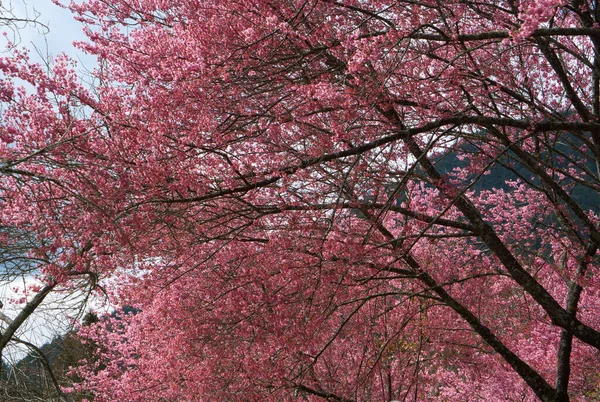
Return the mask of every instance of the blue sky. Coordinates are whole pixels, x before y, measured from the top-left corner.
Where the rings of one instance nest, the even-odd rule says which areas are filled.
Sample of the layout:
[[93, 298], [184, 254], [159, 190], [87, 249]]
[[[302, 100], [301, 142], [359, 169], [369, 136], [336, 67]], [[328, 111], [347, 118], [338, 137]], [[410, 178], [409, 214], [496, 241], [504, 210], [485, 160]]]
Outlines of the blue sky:
[[[13, 14], [20, 18], [26, 17], [31, 18], [35, 16], [36, 20], [48, 27], [47, 31], [43, 26], [35, 26], [30, 24], [19, 29], [20, 45], [31, 49], [32, 58], [36, 53], [41, 53], [42, 57], [51, 56], [64, 52], [79, 62], [81, 70], [92, 70], [95, 65], [95, 58], [78, 51], [73, 45], [73, 41], [85, 39], [81, 25], [74, 20], [69, 10], [57, 6], [50, 0], [3, 0], [2, 3], [6, 9], [12, 6]], [[17, 37], [9, 30], [4, 29], [8, 34], [8, 38], [13, 41]], [[65, 4], [69, 0], [63, 0]]]

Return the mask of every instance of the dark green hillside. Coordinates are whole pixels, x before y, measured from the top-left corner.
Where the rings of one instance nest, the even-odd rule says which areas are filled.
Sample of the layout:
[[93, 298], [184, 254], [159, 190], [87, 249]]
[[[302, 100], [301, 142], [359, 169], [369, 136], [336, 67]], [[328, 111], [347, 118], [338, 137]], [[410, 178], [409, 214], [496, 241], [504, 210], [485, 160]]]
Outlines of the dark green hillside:
[[[495, 163], [485, 174], [478, 177], [473, 177], [474, 183], [471, 188], [477, 192], [487, 190], [509, 188], [505, 182], [520, 179], [529, 181], [536, 185], [540, 185], [539, 178], [533, 178], [531, 172], [525, 167], [519, 163], [513, 154], [509, 153], [498, 161], [501, 163]], [[570, 194], [584, 210], [592, 210], [596, 213], [600, 213], [600, 190], [595, 190], [588, 186], [571, 181], [565, 180], [561, 183], [564, 188], [570, 188]], [[466, 166], [466, 162], [458, 160], [454, 153], [449, 152], [437, 160], [436, 166], [440, 172], [447, 175], [454, 169]], [[563, 143], [555, 145], [557, 154], [569, 154], [574, 147], [581, 147], [581, 142], [571, 135]], [[547, 166], [553, 166], [559, 169], [566, 165], [559, 163], [560, 159], [555, 155], [539, 155], [538, 157], [544, 161]], [[584, 168], [593, 173], [597, 174], [597, 168], [591, 159]], [[473, 153], [479, 152], [478, 148], [466, 143], [463, 148]]]

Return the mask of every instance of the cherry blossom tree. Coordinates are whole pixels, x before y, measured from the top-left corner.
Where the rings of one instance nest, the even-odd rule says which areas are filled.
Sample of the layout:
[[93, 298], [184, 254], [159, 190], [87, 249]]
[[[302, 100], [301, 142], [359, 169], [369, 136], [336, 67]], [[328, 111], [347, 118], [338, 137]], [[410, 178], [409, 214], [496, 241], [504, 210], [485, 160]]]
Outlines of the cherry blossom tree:
[[[61, 390], [52, 359], [40, 344], [55, 331], [64, 331], [66, 327], [74, 328], [63, 317], [67, 309], [76, 318], [94, 286], [88, 275], [73, 271], [74, 261], [68, 255], [74, 251], [66, 248], [51, 250], [48, 246], [52, 239], [39, 230], [45, 223], [29, 221], [21, 212], [23, 208], [20, 204], [35, 208], [33, 204], [41, 201], [38, 190], [33, 191], [30, 185], [43, 186], [54, 180], [33, 166], [47, 164], [38, 157], [46, 152], [31, 136], [37, 124], [49, 124], [51, 120], [64, 122], [65, 115], [55, 116], [52, 108], [60, 104], [43, 95], [47, 84], [57, 89], [56, 80], [60, 75], [39, 74], [50, 66], [35, 65], [29, 62], [25, 51], [17, 49], [24, 29], [35, 28], [42, 35], [48, 33], [48, 27], [38, 20], [40, 14], [20, 1], [6, 1], [0, 4], [0, 24], [2, 35], [0, 94], [2, 118], [2, 156], [0, 162], [0, 194], [3, 211], [0, 220], [0, 300], [0, 371], [0, 392], [3, 400], [51, 400], [70, 401], [74, 399]], [[70, 279], [59, 283], [45, 270], [55, 264], [61, 265], [61, 272]], [[88, 248], [76, 247], [75, 254], [82, 258]], [[29, 370], [20, 371], [27, 365], [31, 367], [38, 364], [40, 373]], [[37, 121], [44, 108], [48, 108], [44, 114], [50, 119]], [[47, 93], [54, 97], [60, 93], [49, 89]], [[27, 132], [26, 136], [20, 136], [19, 131]], [[34, 165], [26, 163], [36, 158]], [[63, 260], [58, 256], [64, 252]], [[62, 63], [58, 59], [57, 68]]]
[[[378, 1], [324, 0], [252, 1], [90, 0], [69, 5], [90, 37], [79, 46], [99, 58], [94, 93], [81, 87], [66, 57], [60, 59], [46, 72], [19, 54], [1, 61], [3, 93], [2, 157], [11, 172], [4, 177], [2, 220], [37, 236], [44, 274], [51, 286], [75, 286], [76, 277], [105, 288], [115, 306], [133, 306], [139, 312], [107, 318], [81, 331], [97, 345], [98, 359], [80, 368], [84, 389], [92, 389], [98, 401], [201, 400], [526, 400], [561, 401], [595, 399], [600, 393], [599, 259], [600, 147], [600, 13], [595, 1]], [[32, 96], [11, 87], [16, 78], [38, 89]]]

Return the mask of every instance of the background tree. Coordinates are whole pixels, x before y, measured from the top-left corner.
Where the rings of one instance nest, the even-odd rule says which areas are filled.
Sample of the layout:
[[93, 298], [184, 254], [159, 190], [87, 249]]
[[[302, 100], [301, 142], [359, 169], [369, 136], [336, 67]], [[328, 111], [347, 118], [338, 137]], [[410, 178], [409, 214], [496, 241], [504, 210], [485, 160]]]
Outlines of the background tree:
[[[93, 362], [95, 347], [89, 343], [85, 344], [76, 331], [71, 331], [63, 335], [54, 337], [51, 341], [46, 343], [39, 347], [30, 342], [17, 338], [13, 338], [12, 342], [26, 347], [30, 352], [14, 364], [4, 364], [0, 386], [0, 394], [5, 401], [56, 401], [67, 402], [87, 400], [93, 400], [93, 396], [88, 392], [71, 393], [67, 394], [62, 390], [71, 388], [74, 382], [82, 382], [81, 378], [73, 375], [72, 368], [80, 364], [85, 358]], [[87, 313], [81, 325], [86, 326], [98, 321], [97, 316], [93, 313]]]
[[[28, 180], [26, 188], [8, 180], [5, 191], [21, 221], [31, 225], [61, 262], [45, 265], [43, 274], [66, 286], [75, 272], [105, 283], [115, 305], [133, 305], [141, 313], [102, 321], [84, 332], [102, 345], [97, 367], [84, 367], [80, 374], [99, 400], [458, 400], [582, 400], [599, 394], [598, 249], [600, 242], [597, 203], [584, 204], [578, 193], [597, 200], [600, 187], [600, 109], [599, 12], [595, 1], [325, 1], [119, 1], [90, 1], [70, 6], [86, 27], [90, 41], [80, 46], [99, 58], [98, 89], [93, 95], [79, 87], [66, 59], [59, 59], [51, 73], [41, 72], [20, 56], [4, 61], [3, 72], [40, 88], [36, 97], [3, 98], [11, 107], [3, 116], [4, 155], [44, 180]], [[496, 188], [479, 188], [476, 183], [499, 170], [507, 179]], [[92, 112], [77, 115], [78, 107]]]

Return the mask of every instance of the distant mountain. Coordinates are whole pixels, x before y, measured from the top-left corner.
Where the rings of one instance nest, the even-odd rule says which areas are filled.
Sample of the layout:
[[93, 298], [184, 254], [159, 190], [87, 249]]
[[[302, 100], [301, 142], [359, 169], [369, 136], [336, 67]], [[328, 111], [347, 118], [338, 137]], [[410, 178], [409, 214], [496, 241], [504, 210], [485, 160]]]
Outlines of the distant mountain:
[[[486, 174], [474, 179], [478, 181], [470, 188], [477, 192], [495, 189], [508, 189], [507, 181], [514, 181], [522, 177], [537, 185], [541, 181], [536, 177], [532, 177], [532, 173], [518, 161], [513, 154], [509, 152], [489, 169]], [[600, 191], [596, 191], [589, 187], [576, 183], [566, 181], [562, 183], [564, 188], [571, 187], [570, 194], [573, 198], [585, 210], [591, 210], [596, 213], [600, 213]], [[443, 174], [447, 174], [456, 168], [466, 167], [467, 162], [458, 160], [455, 153], [449, 152], [436, 161], [436, 168]], [[556, 146], [556, 150], [560, 153], [568, 153], [572, 147], [578, 147], [583, 145], [575, 136], [568, 136], [564, 142]], [[462, 148], [467, 152], [476, 153], [480, 151], [470, 144], [466, 144]], [[597, 168], [591, 159], [586, 167], [589, 171], [594, 172]], [[542, 159], [549, 155], [541, 155]], [[511, 167], [509, 168], [502, 166], [504, 164]], [[560, 165], [556, 164], [554, 165], [560, 168]]]
[[[94, 361], [93, 351], [95, 346], [82, 343], [77, 332], [73, 331], [61, 336], [54, 337], [51, 342], [46, 343], [36, 350], [32, 350], [16, 364], [11, 365], [4, 361], [1, 362], [0, 389], [1, 401], [18, 401], [41, 400], [49, 402], [56, 401], [63, 401], [59, 395], [45, 365], [46, 361], [50, 367], [58, 383], [62, 386], [70, 386], [74, 383], [80, 382], [78, 378], [69, 375], [70, 368], [77, 366], [83, 358]], [[119, 319], [121, 315], [137, 314], [140, 310], [125, 305], [121, 310], [116, 310], [111, 313], [110, 317]], [[90, 325], [102, 319], [89, 312], [84, 318], [82, 324], [85, 326]], [[71, 399], [75, 402], [85, 399], [92, 400], [94, 396], [84, 393], [70, 395]], [[3, 399], [5, 394], [8, 399]]]

